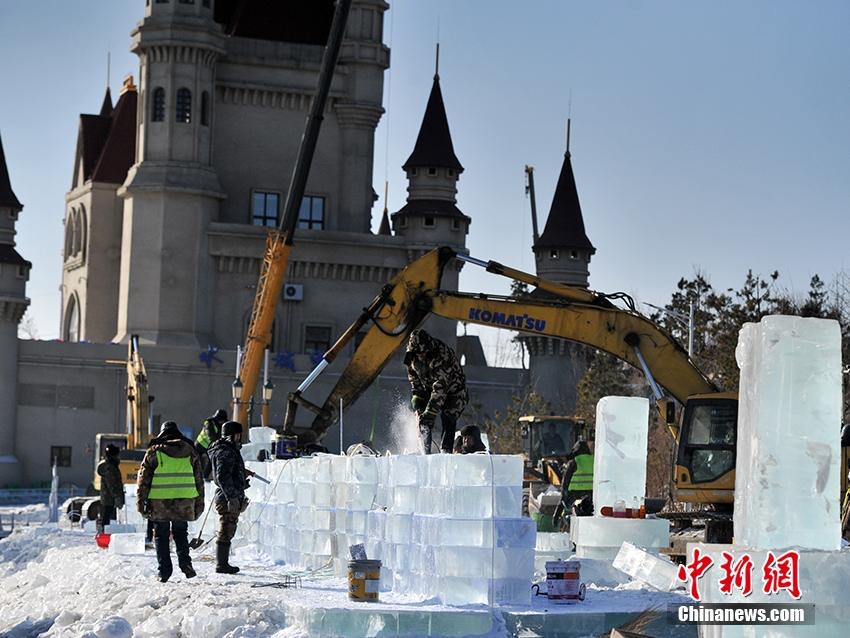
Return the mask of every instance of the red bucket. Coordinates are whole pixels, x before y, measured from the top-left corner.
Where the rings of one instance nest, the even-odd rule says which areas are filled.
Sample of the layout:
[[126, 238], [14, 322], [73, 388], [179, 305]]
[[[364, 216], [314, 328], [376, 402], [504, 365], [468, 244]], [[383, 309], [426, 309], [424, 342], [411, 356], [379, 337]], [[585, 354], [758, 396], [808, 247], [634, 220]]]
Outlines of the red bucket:
[[103, 549], [107, 549], [110, 543], [111, 534], [107, 533], [99, 533], [95, 535], [95, 540], [98, 547]]

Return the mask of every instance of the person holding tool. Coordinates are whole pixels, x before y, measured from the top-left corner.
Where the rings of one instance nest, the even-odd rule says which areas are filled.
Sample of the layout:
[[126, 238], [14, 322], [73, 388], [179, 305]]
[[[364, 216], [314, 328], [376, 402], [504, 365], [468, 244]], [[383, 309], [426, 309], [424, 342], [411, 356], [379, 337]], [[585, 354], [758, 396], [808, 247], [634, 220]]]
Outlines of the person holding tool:
[[243, 428], [239, 422], [229, 421], [222, 425], [222, 437], [210, 446], [209, 451], [213, 479], [217, 487], [213, 502], [220, 519], [217, 547], [216, 573], [236, 574], [240, 569], [228, 563], [232, 539], [236, 532], [239, 516], [248, 507], [248, 500], [245, 495], [245, 490], [248, 486], [246, 469], [240, 452]]
[[465, 408], [469, 399], [464, 372], [454, 351], [441, 341], [433, 337], [424, 330], [416, 329], [411, 332], [404, 358], [412, 391], [411, 405], [419, 417], [419, 426], [426, 455], [431, 453], [434, 426], [437, 415], [441, 416], [442, 434], [439, 448], [442, 452], [452, 454], [457, 421]]

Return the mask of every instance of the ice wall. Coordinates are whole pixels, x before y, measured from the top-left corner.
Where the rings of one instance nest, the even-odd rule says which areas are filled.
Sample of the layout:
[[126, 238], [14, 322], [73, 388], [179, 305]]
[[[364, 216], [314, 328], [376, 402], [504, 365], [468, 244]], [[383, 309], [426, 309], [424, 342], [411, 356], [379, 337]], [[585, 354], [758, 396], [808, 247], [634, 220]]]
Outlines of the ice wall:
[[521, 516], [523, 463], [520, 456], [498, 455], [448, 455], [438, 454], [380, 457], [323, 455], [268, 463], [247, 463], [248, 468], [270, 479], [270, 486], [254, 481], [249, 496], [253, 501], [239, 525], [236, 541], [256, 543], [277, 562], [312, 569], [332, 565], [339, 576], [346, 573], [350, 545], [365, 544], [369, 558], [382, 560], [382, 587], [424, 599], [436, 598], [447, 604], [529, 604], [534, 563], [536, 532], [535, 522]]
[[842, 408], [841, 335], [838, 321], [784, 316], [770, 316], [757, 323], [746, 323], [740, 333], [735, 357], [741, 370], [738, 422], [734, 522], [735, 545], [767, 549], [795, 546], [814, 549], [835, 550], [840, 548], [839, 496], [840, 438]]
[[627, 507], [632, 507], [633, 498], [645, 498], [649, 403], [646, 398], [609, 396], [598, 401], [596, 415], [596, 436], [594, 454], [593, 500], [595, 514], [599, 516], [602, 506], [613, 506], [616, 500], [622, 499]]

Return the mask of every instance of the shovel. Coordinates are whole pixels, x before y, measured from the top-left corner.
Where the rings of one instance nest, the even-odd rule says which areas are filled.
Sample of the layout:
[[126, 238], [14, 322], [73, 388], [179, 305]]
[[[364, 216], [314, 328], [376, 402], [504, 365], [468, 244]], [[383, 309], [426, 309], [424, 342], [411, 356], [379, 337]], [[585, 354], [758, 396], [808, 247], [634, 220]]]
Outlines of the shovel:
[[214, 501], [212, 501], [207, 509], [203, 520], [202, 525], [196, 538], [191, 539], [189, 543], [190, 549], [197, 549], [201, 547], [204, 543], [202, 539], [202, 534], [208, 517]]

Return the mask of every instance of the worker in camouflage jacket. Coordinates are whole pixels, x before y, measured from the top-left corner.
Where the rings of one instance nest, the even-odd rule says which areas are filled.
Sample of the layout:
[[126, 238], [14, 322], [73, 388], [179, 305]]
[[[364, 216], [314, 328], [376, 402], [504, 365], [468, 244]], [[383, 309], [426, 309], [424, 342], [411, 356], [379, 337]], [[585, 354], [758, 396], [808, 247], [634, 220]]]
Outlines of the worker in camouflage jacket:
[[99, 463], [96, 470], [100, 480], [100, 511], [96, 525], [98, 532], [102, 533], [105, 527], [117, 518], [117, 510], [123, 508], [125, 503], [125, 495], [122, 477], [119, 465], [120, 461], [119, 457], [120, 451], [117, 446], [110, 444], [105, 447], [103, 459]]
[[441, 417], [442, 433], [440, 444], [440, 451], [452, 454], [457, 421], [468, 403], [468, 394], [464, 372], [454, 351], [441, 341], [428, 334], [425, 330], [418, 329], [411, 332], [404, 359], [412, 391], [411, 405], [419, 417], [419, 426], [426, 455], [431, 453], [434, 426], [437, 415]]
[[229, 564], [229, 554], [232, 540], [237, 528], [239, 515], [247, 508], [248, 500], [244, 492], [248, 485], [244, 463], [240, 451], [242, 439], [242, 425], [234, 421], [228, 421], [222, 427], [222, 437], [210, 446], [209, 451], [213, 479], [217, 487], [213, 502], [220, 518], [217, 546], [217, 572], [231, 574], [239, 572], [239, 568]]
[[189, 555], [188, 522], [197, 520], [204, 510], [204, 484], [201, 462], [193, 442], [182, 435], [174, 421], [166, 421], [162, 426], [159, 435], [151, 440], [139, 470], [137, 486], [137, 506], [143, 517], [154, 522], [154, 533], [160, 582], [165, 582], [170, 578], [173, 568], [170, 552], [170, 537], [173, 536], [180, 568], [189, 579], [196, 575]]

